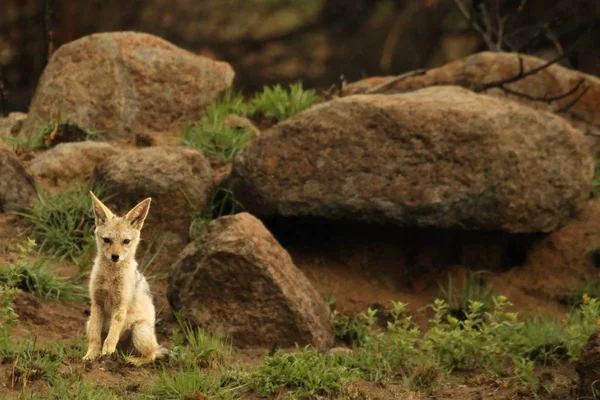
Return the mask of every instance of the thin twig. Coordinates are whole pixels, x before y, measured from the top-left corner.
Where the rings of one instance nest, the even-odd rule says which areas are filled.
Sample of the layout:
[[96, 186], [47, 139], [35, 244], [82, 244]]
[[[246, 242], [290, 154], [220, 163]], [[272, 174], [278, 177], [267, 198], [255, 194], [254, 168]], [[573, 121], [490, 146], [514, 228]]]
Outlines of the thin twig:
[[[564, 57], [575, 48], [572, 46], [567, 52], [563, 53], [546, 63], [526, 72], [524, 70], [524, 61], [521, 55], [517, 55], [519, 64], [519, 72], [512, 77], [482, 85], [473, 89], [476, 92], [481, 92], [493, 88], [498, 88], [510, 94], [527, 99], [531, 101], [545, 102], [550, 103], [567, 97], [578, 91], [585, 81], [585, 79], [580, 79], [576, 85], [564, 93], [554, 96], [532, 96], [506, 87], [506, 84], [518, 81], [534, 74], [548, 67]], [[587, 85], [584, 90], [570, 102], [554, 112], [557, 113], [566, 112], [576, 104], [590, 88]]]
[[505, 37], [512, 37], [517, 36], [523, 34], [528, 34], [531, 32], [537, 32], [544, 29], [544, 27], [548, 25], [548, 23], [544, 22], [546, 23], [543, 23], [517, 28], [505, 34]]
[[21, 354], [17, 354], [17, 355], [14, 362], [12, 367], [11, 378], [11, 390], [14, 390], [15, 386], [15, 378], [16, 367], [18, 363], [20, 355]]
[[518, 56], [519, 66], [519, 74], [523, 74], [524, 72], [524, 59], [520, 56]]
[[571, 101], [559, 109], [553, 112], [558, 113], [567, 113], [582, 97], [586, 94], [590, 87], [591, 86], [586, 86], [584, 90], [575, 98]]
[[472, 17], [466, 9], [461, 1], [462, 0], [453, 0], [455, 4], [459, 11], [463, 16], [469, 23], [474, 30], [479, 33], [488, 48], [489, 49], [493, 49], [494, 45], [490, 37], [484, 32], [482, 28]]
[[[508, 16], [500, 17], [498, 4], [496, 7], [496, 17], [498, 24], [498, 30], [491, 22], [491, 20], [485, 4], [481, 4], [478, 8], [480, 9], [482, 20], [476, 20], [473, 15], [468, 12], [460, 0], [454, 0], [455, 3], [458, 9], [474, 30], [480, 34], [489, 50], [497, 51], [501, 51], [503, 46], [504, 47], [511, 51], [516, 51], [516, 46], [507, 39], [504, 24], [508, 18]], [[494, 35], [497, 39], [497, 43], [494, 43], [493, 39]]]
[[492, 41], [492, 31], [493, 29], [491, 21], [486, 5], [482, 3], [480, 6], [481, 11], [481, 15], [483, 19], [483, 25], [485, 28], [486, 32], [486, 36], [490, 38], [490, 41]]
[[495, 16], [498, 27], [496, 35], [497, 36], [496, 45], [496, 51], [502, 51], [502, 48], [504, 40], [505, 24], [508, 18], [508, 16], [501, 17], [500, 12], [500, 6], [499, 1], [495, 1]]
[[417, 69], [419, 70], [410, 71], [392, 78], [385, 82], [370, 89], [365, 92], [365, 94], [373, 94], [378, 93], [386, 89], [390, 86], [398, 82], [410, 77], [423, 75], [427, 73], [427, 69]]
[[520, 66], [520, 70], [519, 73], [511, 77], [496, 81], [486, 83], [479, 86], [474, 89], [475, 92], [480, 92], [494, 87], [498, 87], [502, 86], [506, 84], [515, 82], [537, 73], [547, 68], [563, 59], [572, 53], [578, 43], [578, 40], [574, 45], [570, 47], [567, 51], [555, 57], [549, 61], [524, 73], [523, 66], [523, 60], [521, 55], [517, 54]]
[[566, 98], [578, 91], [578, 90], [585, 81], [585, 79], [581, 79], [575, 86], [566, 92], [559, 95], [553, 96], [533, 96], [508, 88], [502, 84], [499, 88], [510, 94], [527, 99], [531, 101], [542, 102], [552, 102]]
[[340, 91], [336, 85], [337, 84], [333, 84], [326, 90], [319, 90], [319, 91], [323, 98], [327, 100], [331, 100], [334, 96], [338, 95]]
[[498, 19], [498, 25], [499, 25], [498, 29], [498, 33], [496, 49], [498, 51], [502, 51], [502, 45], [504, 30], [504, 26], [505, 18], [500, 18], [502, 19]]

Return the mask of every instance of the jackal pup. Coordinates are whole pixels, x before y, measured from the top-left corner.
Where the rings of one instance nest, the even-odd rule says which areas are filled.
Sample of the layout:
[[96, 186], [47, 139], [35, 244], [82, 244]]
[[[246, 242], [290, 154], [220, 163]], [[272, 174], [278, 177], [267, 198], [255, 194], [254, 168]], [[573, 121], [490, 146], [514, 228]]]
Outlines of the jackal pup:
[[[151, 198], [147, 198], [138, 204], [123, 217], [116, 216], [99, 200], [91, 193], [96, 225], [95, 233], [97, 245], [97, 252], [90, 278], [89, 289], [91, 301], [91, 313], [87, 324], [88, 350], [83, 360], [91, 360], [100, 355], [114, 354], [118, 341], [129, 333], [135, 348], [142, 357], [129, 357], [128, 361], [140, 365], [163, 357], [169, 352], [157, 343], [155, 332], [155, 310], [147, 281], [137, 268], [138, 265], [134, 257], [140, 238], [140, 231], [148, 214]], [[101, 348], [103, 337], [106, 338]]]

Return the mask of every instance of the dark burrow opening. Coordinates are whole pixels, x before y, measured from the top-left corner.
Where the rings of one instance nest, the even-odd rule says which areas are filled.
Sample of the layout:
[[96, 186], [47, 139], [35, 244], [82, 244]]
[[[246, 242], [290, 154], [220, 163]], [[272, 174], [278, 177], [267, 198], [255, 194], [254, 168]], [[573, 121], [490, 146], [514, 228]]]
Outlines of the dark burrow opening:
[[[340, 258], [362, 251], [366, 248], [379, 247], [380, 257], [387, 251], [391, 251], [398, 256], [398, 266], [402, 265], [415, 272], [426, 271], [429, 267], [438, 268], [459, 264], [474, 270], [487, 270], [491, 272], [502, 272], [523, 265], [527, 260], [530, 249], [545, 235], [540, 233], [526, 234], [514, 234], [498, 231], [470, 231], [454, 229], [422, 228], [403, 227], [391, 224], [380, 224], [352, 221], [334, 221], [316, 217], [276, 217], [263, 220], [267, 226], [284, 248], [294, 251], [317, 251], [326, 253], [335, 258]], [[376, 250], [372, 261], [377, 259]]]
[[[426, 292], [434, 296], [440, 295], [444, 287], [454, 284], [458, 290], [468, 282], [482, 288], [486, 287], [487, 280], [493, 276], [524, 265], [527, 261], [531, 250], [545, 234], [513, 234], [497, 231], [467, 231], [455, 229], [412, 228], [389, 224], [379, 224], [351, 221], [335, 221], [313, 217], [276, 217], [263, 220], [265, 224], [284, 248], [288, 250], [297, 266], [311, 276], [312, 280], [322, 291], [334, 290], [336, 285], [343, 286], [353, 285], [356, 290], [365, 293], [355, 295], [375, 306], [383, 300], [378, 288], [388, 288], [395, 293], [406, 295], [415, 304]], [[465, 313], [466, 304], [455, 304], [451, 307], [453, 315], [462, 319]], [[380, 282], [370, 287], [367, 282]], [[330, 274], [326, 269], [336, 270]]]

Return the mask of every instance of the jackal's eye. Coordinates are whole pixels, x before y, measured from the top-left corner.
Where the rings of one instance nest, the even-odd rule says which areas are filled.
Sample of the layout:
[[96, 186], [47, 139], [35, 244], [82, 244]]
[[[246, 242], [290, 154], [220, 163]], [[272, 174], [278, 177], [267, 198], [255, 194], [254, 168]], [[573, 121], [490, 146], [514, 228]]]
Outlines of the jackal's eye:
[[129, 239], [125, 239], [124, 241], [123, 239], [123, 244], [129, 244], [130, 242], [130, 240]]
[[112, 241], [108, 238], [103, 238], [104, 243], [110, 244], [109, 243]]

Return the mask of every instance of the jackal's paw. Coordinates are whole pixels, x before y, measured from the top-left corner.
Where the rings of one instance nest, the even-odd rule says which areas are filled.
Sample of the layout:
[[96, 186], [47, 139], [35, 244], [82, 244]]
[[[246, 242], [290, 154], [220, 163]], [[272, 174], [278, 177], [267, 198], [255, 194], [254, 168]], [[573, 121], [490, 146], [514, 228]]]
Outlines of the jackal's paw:
[[102, 355], [111, 355], [111, 354], [115, 353], [116, 347], [116, 343], [114, 344], [105, 342], [102, 349]]
[[89, 361], [93, 360], [98, 357], [99, 353], [98, 349], [89, 349], [83, 358], [84, 361]]

